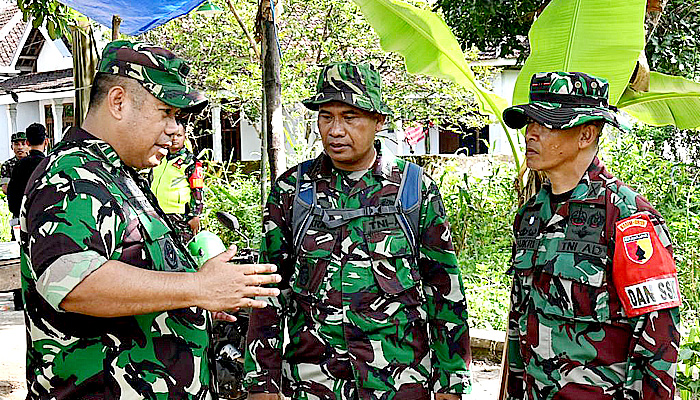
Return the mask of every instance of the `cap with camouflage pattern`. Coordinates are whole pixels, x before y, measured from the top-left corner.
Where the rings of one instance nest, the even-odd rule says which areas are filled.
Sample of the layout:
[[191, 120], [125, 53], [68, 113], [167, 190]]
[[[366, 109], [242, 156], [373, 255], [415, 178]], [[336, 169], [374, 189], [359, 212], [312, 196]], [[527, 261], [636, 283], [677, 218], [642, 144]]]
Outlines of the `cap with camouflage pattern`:
[[204, 109], [208, 101], [202, 93], [188, 85], [186, 81], [190, 68], [185, 61], [166, 49], [147, 43], [124, 40], [119, 40], [108, 43], [104, 50], [96, 72], [124, 76], [134, 79], [158, 99], [169, 105], [179, 108], [185, 113], [195, 113]]
[[26, 140], [26, 136], [25, 132], [20, 131], [11, 135], [11, 142], [19, 141], [23, 141]]
[[510, 127], [516, 129], [524, 127], [527, 123], [528, 117], [546, 127], [550, 129], [568, 129], [591, 121], [602, 120], [620, 129], [622, 128], [614, 112], [615, 108], [608, 105], [609, 85], [607, 80], [579, 72], [547, 72], [534, 74], [531, 79], [530, 88], [529, 103], [525, 104], [512, 106], [504, 110], [503, 115], [504, 122]]
[[339, 101], [364, 110], [385, 115], [391, 115], [391, 111], [387, 104], [383, 102], [381, 91], [381, 78], [378, 72], [369, 64], [355, 64], [347, 62], [326, 65], [319, 75], [316, 95], [303, 101], [304, 106], [316, 112], [322, 104], [333, 101]]

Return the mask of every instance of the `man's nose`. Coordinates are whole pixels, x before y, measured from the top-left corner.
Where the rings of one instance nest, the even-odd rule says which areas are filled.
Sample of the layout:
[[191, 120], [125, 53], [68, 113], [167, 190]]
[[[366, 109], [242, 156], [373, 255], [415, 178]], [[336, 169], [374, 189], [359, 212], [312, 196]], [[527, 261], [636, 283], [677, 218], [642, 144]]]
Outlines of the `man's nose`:
[[539, 124], [532, 122], [530, 122], [526, 127], [525, 136], [526, 140], [534, 140], [535, 138], [539, 133]]
[[168, 118], [166, 123], [165, 132], [167, 135], [171, 136], [178, 132], [179, 128], [178, 124], [175, 118], [171, 117], [172, 118]]
[[340, 120], [336, 119], [334, 119], [334, 120], [331, 124], [329, 130], [329, 135], [336, 137], [340, 137], [345, 135], [345, 133], [344, 129]]

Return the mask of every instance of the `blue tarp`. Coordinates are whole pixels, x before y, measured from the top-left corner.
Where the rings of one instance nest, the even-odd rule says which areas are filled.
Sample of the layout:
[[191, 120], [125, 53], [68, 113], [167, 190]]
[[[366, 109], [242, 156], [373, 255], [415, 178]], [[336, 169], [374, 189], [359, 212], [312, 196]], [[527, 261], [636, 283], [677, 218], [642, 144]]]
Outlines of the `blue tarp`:
[[59, 0], [59, 1], [86, 16], [106, 26], [111, 27], [113, 15], [119, 15], [122, 20], [120, 27], [120, 32], [129, 35], [137, 35], [159, 26], [175, 18], [188, 13], [206, 0], [82, 0]]

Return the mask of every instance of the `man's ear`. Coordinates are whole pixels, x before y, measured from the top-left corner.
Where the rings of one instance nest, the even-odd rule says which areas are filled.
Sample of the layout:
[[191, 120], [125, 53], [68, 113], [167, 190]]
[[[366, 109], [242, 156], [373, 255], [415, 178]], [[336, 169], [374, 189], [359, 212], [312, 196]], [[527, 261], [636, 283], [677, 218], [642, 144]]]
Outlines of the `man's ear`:
[[376, 132], [378, 132], [382, 130], [386, 119], [386, 116], [382, 114], [377, 114], [376, 122], [376, 126], [375, 128]]
[[585, 124], [581, 125], [579, 133], [579, 149], [584, 149], [596, 144], [598, 135], [600, 134], [599, 129], [596, 125], [592, 124]]
[[121, 120], [123, 116], [123, 111], [126, 100], [127, 94], [126, 90], [123, 86], [115, 85], [110, 88], [107, 95], [106, 101], [106, 105], [110, 114], [117, 120]]

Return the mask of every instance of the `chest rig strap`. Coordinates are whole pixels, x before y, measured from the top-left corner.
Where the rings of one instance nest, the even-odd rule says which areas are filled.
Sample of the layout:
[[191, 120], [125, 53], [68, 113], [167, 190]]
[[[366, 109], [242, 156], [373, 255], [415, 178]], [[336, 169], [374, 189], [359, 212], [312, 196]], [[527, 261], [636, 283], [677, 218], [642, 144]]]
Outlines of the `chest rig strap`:
[[320, 217], [325, 226], [331, 229], [339, 227], [348, 223], [353, 219], [367, 216], [396, 215], [398, 222], [407, 237], [414, 255], [417, 255], [419, 235], [420, 210], [422, 201], [422, 180], [423, 168], [413, 163], [406, 162], [406, 167], [403, 173], [401, 183], [393, 205], [370, 206], [353, 209], [324, 209], [317, 204], [316, 197], [316, 181], [306, 182], [302, 186], [302, 179], [313, 165], [314, 160], [307, 160], [300, 164], [297, 169], [296, 189], [292, 209], [293, 242], [296, 254], [298, 254], [302, 239], [311, 224], [314, 216]]

